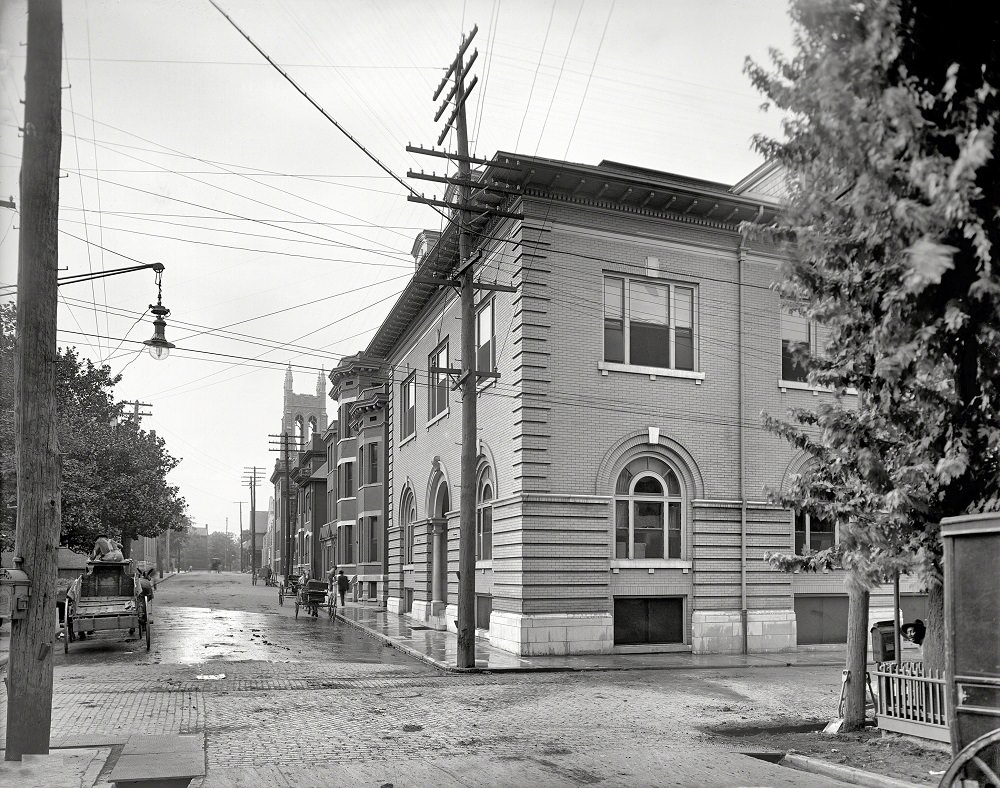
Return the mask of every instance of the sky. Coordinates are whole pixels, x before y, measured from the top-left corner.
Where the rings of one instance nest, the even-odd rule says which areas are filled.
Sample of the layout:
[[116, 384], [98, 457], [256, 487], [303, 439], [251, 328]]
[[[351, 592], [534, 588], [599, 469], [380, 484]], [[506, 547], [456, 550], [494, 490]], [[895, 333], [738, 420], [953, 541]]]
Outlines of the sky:
[[[786, 0], [217, 0], [221, 9], [371, 155], [365, 153], [311, 104], [206, 0], [74, 0], [64, 3], [63, 145], [60, 190], [60, 276], [162, 262], [162, 300], [169, 309], [166, 338], [178, 346], [166, 360], [156, 362], [140, 345], [153, 334], [148, 305], [156, 302], [155, 274], [147, 270], [59, 288], [58, 342], [124, 375], [114, 394], [119, 401], [149, 402], [142, 426], [156, 430], [180, 464], [169, 476], [186, 500], [194, 524], [236, 532], [242, 500], [244, 524], [249, 525], [249, 489], [242, 484], [245, 468], [264, 468], [256, 506], [266, 510], [274, 461], [267, 436], [280, 430], [285, 367], [292, 364], [295, 392], [314, 393], [318, 373], [365, 347], [413, 270], [412, 243], [419, 230], [441, 228], [433, 208], [406, 201], [406, 191], [372, 159], [404, 178], [408, 169], [443, 172], [439, 162], [405, 152], [408, 144], [432, 147], [440, 134], [432, 95], [465, 34], [477, 24], [475, 73], [480, 79], [466, 106], [473, 152], [487, 158], [500, 150], [593, 164], [607, 160], [732, 184], [762, 163], [750, 145], [753, 133], [779, 134], [779, 122], [742, 72], [746, 56], [767, 63], [769, 48], [792, 51]], [[3, 0], [0, 11], [0, 198], [18, 201], [24, 90], [26, 0]], [[17, 269], [18, 216], [0, 207], [0, 300], [9, 300]], [[417, 191], [434, 194], [426, 181], [410, 181]]]

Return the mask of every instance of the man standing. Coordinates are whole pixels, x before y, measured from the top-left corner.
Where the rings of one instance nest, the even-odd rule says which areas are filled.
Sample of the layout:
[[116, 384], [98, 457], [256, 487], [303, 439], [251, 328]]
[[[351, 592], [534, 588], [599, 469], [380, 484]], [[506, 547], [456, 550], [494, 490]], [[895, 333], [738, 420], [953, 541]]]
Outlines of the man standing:
[[346, 593], [350, 584], [350, 580], [345, 575], [343, 570], [340, 570], [339, 574], [337, 577], [337, 587], [340, 597], [341, 606], [346, 607]]

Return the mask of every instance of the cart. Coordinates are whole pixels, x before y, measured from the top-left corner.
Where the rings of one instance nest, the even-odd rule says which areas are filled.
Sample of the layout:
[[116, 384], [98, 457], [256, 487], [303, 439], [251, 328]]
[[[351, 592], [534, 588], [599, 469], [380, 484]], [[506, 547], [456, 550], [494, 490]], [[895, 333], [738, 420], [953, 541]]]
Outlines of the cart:
[[334, 597], [332, 593], [328, 594], [328, 587], [325, 580], [309, 580], [299, 585], [299, 590], [295, 597], [295, 617], [299, 618], [299, 608], [303, 606], [306, 610], [306, 615], [310, 615], [314, 618], [318, 617], [320, 607], [325, 607], [332, 618], [333, 614]]
[[63, 626], [64, 652], [69, 653], [69, 643], [84, 639], [97, 633], [120, 630], [138, 631], [140, 638], [144, 637], [147, 651], [151, 648], [151, 618], [149, 602], [143, 594], [139, 578], [135, 572], [133, 562], [128, 560], [119, 562], [87, 562], [87, 573], [80, 576], [72, 583], [68, 591]]
[[300, 606], [305, 608], [307, 613], [317, 618], [320, 606], [327, 608], [329, 616], [332, 617], [335, 609], [335, 593], [329, 590], [327, 582], [320, 580], [310, 580], [299, 587], [295, 603], [295, 614], [297, 619]]
[[278, 595], [279, 605], [283, 605], [283, 599], [286, 595], [292, 597], [297, 595], [301, 581], [301, 575], [293, 574], [288, 574], [278, 586]]

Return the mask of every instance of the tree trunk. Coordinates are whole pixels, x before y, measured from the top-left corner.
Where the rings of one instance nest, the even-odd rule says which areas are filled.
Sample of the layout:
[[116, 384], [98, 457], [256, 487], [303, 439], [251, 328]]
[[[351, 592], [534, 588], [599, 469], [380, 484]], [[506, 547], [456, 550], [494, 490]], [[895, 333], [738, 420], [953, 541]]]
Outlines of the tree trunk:
[[926, 631], [923, 647], [923, 660], [925, 669], [943, 671], [945, 667], [945, 641], [944, 602], [943, 587], [940, 582], [930, 582], [928, 591]]
[[121, 544], [121, 548], [122, 554], [125, 559], [129, 559], [131, 554], [131, 549], [133, 540], [127, 536], [123, 535]]
[[846, 669], [849, 671], [843, 712], [843, 731], [863, 730], [865, 723], [866, 688], [866, 678], [868, 646], [869, 593], [852, 572], [845, 581], [849, 596]]

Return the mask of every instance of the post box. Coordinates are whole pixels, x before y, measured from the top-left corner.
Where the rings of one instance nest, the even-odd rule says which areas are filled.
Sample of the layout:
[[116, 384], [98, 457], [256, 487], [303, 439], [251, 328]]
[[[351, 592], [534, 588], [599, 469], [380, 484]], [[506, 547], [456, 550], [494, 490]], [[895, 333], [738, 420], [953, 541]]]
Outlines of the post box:
[[31, 584], [27, 574], [19, 569], [0, 568], [0, 618], [20, 619], [26, 617]]
[[870, 629], [873, 661], [877, 663], [894, 661], [896, 657], [895, 650], [895, 625], [893, 621], [878, 621]]
[[[1000, 617], [1000, 583], [996, 577], [1000, 555], [1000, 512], [942, 518], [941, 529], [944, 552], [944, 595], [945, 641], [952, 748], [956, 753], [975, 739], [1000, 728], [1000, 633], [997, 628]], [[989, 753], [983, 753], [980, 759], [996, 768], [1000, 763], [1000, 747]]]

